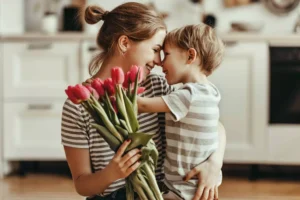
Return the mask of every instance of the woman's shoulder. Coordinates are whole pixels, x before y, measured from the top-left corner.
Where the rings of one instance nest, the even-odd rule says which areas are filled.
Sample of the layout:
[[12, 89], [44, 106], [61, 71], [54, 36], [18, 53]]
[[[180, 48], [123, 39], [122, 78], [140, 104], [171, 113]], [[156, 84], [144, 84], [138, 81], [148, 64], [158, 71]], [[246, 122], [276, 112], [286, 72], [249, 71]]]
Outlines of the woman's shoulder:
[[162, 75], [155, 73], [150, 73], [142, 83], [143, 87], [145, 87], [150, 84], [152, 85], [157, 84], [167, 84], [167, 82], [164, 75]]
[[68, 114], [66, 115], [72, 116], [72, 118], [82, 119], [86, 117], [87, 115], [87, 113], [84, 108], [81, 104], [76, 104], [72, 102], [69, 98], [67, 98], [64, 103], [63, 107], [62, 111], [63, 109], [63, 114]]

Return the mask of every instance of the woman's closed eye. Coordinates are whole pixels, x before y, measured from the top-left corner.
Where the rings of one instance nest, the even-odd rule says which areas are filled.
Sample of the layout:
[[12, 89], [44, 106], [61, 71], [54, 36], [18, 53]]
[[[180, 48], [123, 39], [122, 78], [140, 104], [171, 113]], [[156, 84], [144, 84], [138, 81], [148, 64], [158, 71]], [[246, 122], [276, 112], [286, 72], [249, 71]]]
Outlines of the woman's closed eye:
[[160, 49], [154, 49], [152, 50], [156, 53], [160, 52]]

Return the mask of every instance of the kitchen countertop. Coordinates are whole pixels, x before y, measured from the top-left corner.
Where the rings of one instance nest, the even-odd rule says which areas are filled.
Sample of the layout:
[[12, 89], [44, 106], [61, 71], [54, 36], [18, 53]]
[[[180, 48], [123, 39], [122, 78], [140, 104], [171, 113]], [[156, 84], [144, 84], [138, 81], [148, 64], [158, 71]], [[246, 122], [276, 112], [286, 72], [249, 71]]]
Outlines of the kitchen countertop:
[[[277, 45], [300, 46], [300, 34], [270, 34], [253, 33], [231, 32], [226, 33], [218, 33], [224, 41], [229, 43], [232, 42], [260, 42], [262, 41], [270, 43], [270, 45]], [[10, 41], [35, 40], [33, 41], [40, 40], [57, 40], [72, 41], [91, 40], [95, 40], [97, 34], [78, 33], [67, 32], [63, 33], [51, 34], [33, 33], [29, 33], [13, 35], [4, 35], [0, 36], [0, 41]]]
[[95, 34], [78, 33], [70, 32], [58, 32], [60, 33], [53, 34], [33, 33], [17, 34], [5, 35], [1, 35], [0, 38], [1, 41], [11, 41], [34, 40], [62, 40], [66, 41], [71, 40], [69, 41], [84, 40], [95, 40], [96, 36]]
[[232, 32], [228, 32], [230, 33], [219, 33], [219, 34], [223, 40], [223, 41], [228, 42], [262, 42], [266, 42], [270, 44], [272, 46], [278, 46], [282, 45], [289, 46], [300, 46], [300, 34], [296, 34], [290, 33], [291, 34], [285, 33], [287, 34], [282, 33], [278, 34], [274, 34], [268, 33], [269, 34], [253, 33]]

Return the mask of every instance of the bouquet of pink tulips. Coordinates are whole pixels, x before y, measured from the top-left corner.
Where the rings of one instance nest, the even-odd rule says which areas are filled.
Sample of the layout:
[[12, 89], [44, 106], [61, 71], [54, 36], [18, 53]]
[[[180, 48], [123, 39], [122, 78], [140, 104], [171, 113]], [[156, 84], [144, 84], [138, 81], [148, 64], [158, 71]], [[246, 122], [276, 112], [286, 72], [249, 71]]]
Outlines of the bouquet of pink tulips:
[[137, 118], [137, 94], [143, 92], [144, 88], [138, 87], [138, 85], [142, 79], [142, 75], [141, 68], [136, 66], [132, 66], [129, 72], [125, 76], [122, 69], [118, 67], [113, 68], [111, 72], [112, 78], [109, 78], [103, 81], [98, 78], [94, 79], [90, 85], [85, 86], [78, 84], [75, 86], [69, 86], [65, 91], [69, 99], [76, 104], [82, 104], [86, 110], [90, 113], [96, 123], [91, 125], [99, 131], [99, 133], [109, 145], [112, 150], [116, 152], [123, 142], [128, 139], [132, 140], [126, 151], [127, 152], [135, 148], [140, 148], [142, 153], [141, 160], [141, 164], [138, 169], [126, 178], [126, 196], [128, 200], [134, 200], [134, 190], [142, 200], [163, 200], [162, 195], [158, 187], [155, 176], [155, 172], [158, 156], [158, 152], [152, 139], [151, 135], [139, 132], [139, 124]]

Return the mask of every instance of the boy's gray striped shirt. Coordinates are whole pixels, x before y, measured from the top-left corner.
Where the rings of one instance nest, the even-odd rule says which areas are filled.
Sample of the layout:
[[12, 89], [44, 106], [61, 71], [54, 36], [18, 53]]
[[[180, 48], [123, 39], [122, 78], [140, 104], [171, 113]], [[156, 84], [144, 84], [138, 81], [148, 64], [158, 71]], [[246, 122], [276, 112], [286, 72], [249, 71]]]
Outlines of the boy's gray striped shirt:
[[181, 196], [186, 199], [191, 199], [195, 193], [197, 188], [197, 180], [192, 180], [189, 182], [182, 181], [184, 176], [195, 167], [207, 159], [218, 147], [218, 133], [219, 111], [218, 105], [221, 97], [217, 88], [212, 84], [188, 83], [179, 88], [178, 90], [162, 97], [172, 113], [166, 113], [166, 139], [167, 143], [166, 156], [164, 166], [166, 181], [173, 187], [181, 192]]

